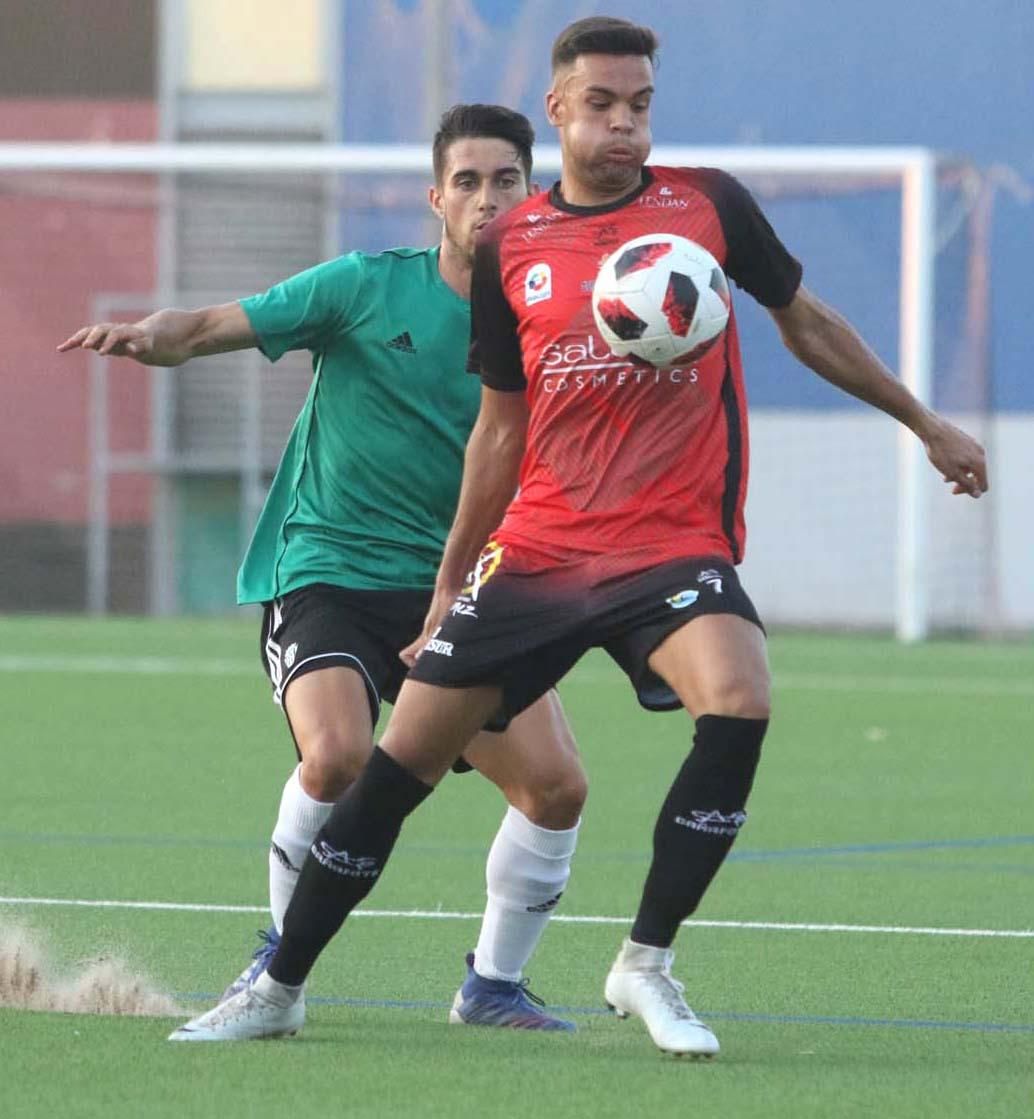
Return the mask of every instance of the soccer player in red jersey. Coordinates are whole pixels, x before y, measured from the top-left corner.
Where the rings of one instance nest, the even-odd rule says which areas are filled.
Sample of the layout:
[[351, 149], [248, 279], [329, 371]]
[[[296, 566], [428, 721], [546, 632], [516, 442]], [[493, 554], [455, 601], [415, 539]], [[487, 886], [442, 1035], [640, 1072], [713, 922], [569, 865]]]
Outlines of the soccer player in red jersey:
[[679, 234], [707, 247], [733, 281], [769, 310], [788, 349], [821, 377], [901, 421], [922, 440], [933, 464], [957, 492], [977, 497], [988, 488], [983, 450], [975, 441], [920, 404], [877, 358], [846, 321], [801, 285], [802, 271], [743, 186], [720, 170], [647, 167], [656, 36], [648, 28], [604, 16], [569, 25], [553, 46], [553, 83], [545, 104], [559, 135], [564, 164], [559, 184], [515, 208], [487, 228], [476, 250], [472, 289], [473, 353], [483, 384], [481, 412], [468, 444], [462, 493], [422, 639], [406, 652], [417, 659], [374, 756], [317, 837], [286, 916], [282, 945], [250, 996], [235, 1007], [220, 1036], [263, 1037], [300, 987], [317, 956], [380, 873], [406, 816], [427, 796], [479, 728], [504, 724], [559, 680], [589, 647], [603, 646], [623, 668], [647, 709], [684, 707], [695, 722], [694, 746], [672, 783], [655, 825], [652, 863], [634, 924], [606, 980], [606, 1000], [622, 1016], [639, 1015], [662, 1050], [709, 1057], [719, 1050], [715, 1035], [691, 1012], [671, 971], [672, 944], [681, 922], [695, 910], [742, 825], [771, 707], [764, 629], [734, 570], [743, 555], [748, 438], [741, 365], [734, 313], [720, 342], [692, 364], [660, 369], [610, 353], [594, 326], [589, 293], [603, 258], [645, 232]]

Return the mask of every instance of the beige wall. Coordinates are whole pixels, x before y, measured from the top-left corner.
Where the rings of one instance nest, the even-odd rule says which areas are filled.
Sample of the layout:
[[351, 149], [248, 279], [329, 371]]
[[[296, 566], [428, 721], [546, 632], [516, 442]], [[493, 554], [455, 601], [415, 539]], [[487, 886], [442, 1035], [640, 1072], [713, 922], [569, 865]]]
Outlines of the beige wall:
[[324, 64], [325, 8], [328, 0], [181, 0], [185, 5], [184, 25], [186, 53], [184, 87], [189, 90], [310, 90], [323, 85]]

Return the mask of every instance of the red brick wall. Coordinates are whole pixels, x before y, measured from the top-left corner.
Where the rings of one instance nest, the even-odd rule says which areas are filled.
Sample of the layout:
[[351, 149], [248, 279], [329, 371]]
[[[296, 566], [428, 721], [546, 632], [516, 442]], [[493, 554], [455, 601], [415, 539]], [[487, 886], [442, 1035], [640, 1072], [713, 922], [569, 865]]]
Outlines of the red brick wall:
[[[85, 520], [87, 483], [87, 359], [83, 354], [56, 355], [54, 346], [91, 317], [91, 299], [98, 292], [150, 293], [154, 285], [156, 220], [152, 182], [147, 176], [0, 174], [0, 522], [45, 521], [80, 523]], [[0, 100], [0, 141], [152, 140], [156, 133], [156, 110], [151, 101]], [[115, 379], [117, 406], [112, 411], [112, 444], [121, 449], [144, 449], [147, 423], [146, 376], [132, 377], [127, 370]], [[147, 519], [147, 486], [140, 480], [114, 486], [112, 518], [124, 522]]]

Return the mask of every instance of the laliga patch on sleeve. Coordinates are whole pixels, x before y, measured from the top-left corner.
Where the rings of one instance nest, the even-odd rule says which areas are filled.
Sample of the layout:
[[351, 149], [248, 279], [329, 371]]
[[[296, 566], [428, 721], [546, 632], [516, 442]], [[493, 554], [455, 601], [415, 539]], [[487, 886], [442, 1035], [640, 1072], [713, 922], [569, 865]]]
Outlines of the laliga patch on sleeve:
[[541, 262], [535, 264], [529, 269], [525, 279], [525, 303], [529, 306], [551, 298], [552, 294], [551, 268], [548, 263]]

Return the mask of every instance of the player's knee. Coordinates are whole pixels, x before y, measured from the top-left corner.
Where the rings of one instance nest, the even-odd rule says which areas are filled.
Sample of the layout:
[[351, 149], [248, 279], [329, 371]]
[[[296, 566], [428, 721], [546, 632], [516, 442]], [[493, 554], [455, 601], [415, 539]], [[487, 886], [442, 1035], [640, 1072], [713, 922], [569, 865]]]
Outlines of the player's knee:
[[544, 774], [541, 778], [515, 789], [507, 790], [509, 802], [537, 826], [554, 830], [564, 830], [575, 826], [580, 818], [588, 793], [588, 781], [580, 765], [576, 760], [559, 771]]
[[325, 802], [336, 801], [356, 779], [372, 753], [372, 744], [365, 739], [356, 739], [340, 732], [326, 730], [309, 735], [306, 740], [299, 744], [302, 754], [300, 780], [306, 793], [317, 800]]
[[769, 719], [771, 712], [771, 693], [769, 677], [765, 676], [755, 676], [733, 677], [717, 682], [709, 688], [701, 709], [711, 714], [750, 719]]

